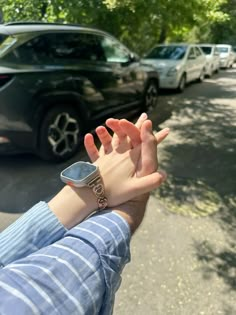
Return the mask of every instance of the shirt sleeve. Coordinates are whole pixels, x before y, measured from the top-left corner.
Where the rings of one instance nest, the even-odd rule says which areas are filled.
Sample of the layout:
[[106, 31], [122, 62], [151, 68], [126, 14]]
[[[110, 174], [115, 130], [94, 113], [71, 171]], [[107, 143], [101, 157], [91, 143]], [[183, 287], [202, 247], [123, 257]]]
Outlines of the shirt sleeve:
[[0, 234], [0, 266], [4, 266], [18, 259], [25, 257], [41, 248], [53, 243], [62, 237], [63, 237], [66, 231], [65, 227], [61, 224], [57, 218], [49, 208], [46, 202], [39, 202], [24, 214], [17, 220], [2, 232]]
[[108, 211], [104, 211], [89, 218], [66, 233], [64, 238], [49, 246], [44, 248], [25, 258], [8, 265], [0, 270], [0, 294], [1, 298], [0, 309], [0, 314], [9, 315], [55, 314], [69, 315], [67, 314], [100, 315], [105, 315], [112, 314], [115, 294], [121, 282], [121, 273], [125, 265], [130, 259], [130, 252], [129, 248], [130, 238], [130, 231], [128, 225], [124, 219], [114, 212]]

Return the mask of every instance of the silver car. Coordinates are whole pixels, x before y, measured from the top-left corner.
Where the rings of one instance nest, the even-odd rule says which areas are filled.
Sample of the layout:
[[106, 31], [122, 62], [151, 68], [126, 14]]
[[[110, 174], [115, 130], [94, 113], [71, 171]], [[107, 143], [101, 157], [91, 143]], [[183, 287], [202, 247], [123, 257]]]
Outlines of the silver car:
[[160, 87], [163, 88], [176, 89], [181, 92], [184, 90], [186, 83], [196, 80], [203, 81], [205, 75], [206, 69], [206, 57], [202, 50], [198, 46], [194, 44], [180, 43], [173, 43], [171, 44], [166, 44], [158, 45], [151, 49], [146, 55], [143, 60], [143, 64], [144, 63], [152, 64], [158, 71], [160, 80]]
[[235, 57], [232, 46], [230, 45], [223, 44], [219, 44], [218, 46], [217, 44], [217, 49], [220, 54], [220, 67], [223, 68], [230, 68], [232, 67], [234, 63]]
[[211, 77], [213, 73], [218, 72], [220, 68], [220, 55], [217, 49], [216, 45], [212, 44], [199, 44], [200, 48], [202, 49], [205, 54], [207, 59], [206, 68], [206, 75], [210, 77]]

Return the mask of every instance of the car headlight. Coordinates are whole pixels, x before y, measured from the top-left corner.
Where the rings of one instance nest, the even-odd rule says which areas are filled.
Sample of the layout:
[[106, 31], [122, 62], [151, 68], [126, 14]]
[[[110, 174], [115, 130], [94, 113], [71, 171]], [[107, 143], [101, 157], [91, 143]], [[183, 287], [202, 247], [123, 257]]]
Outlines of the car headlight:
[[167, 71], [167, 76], [171, 76], [176, 75], [177, 71], [178, 73], [179, 67], [174, 66], [174, 67], [169, 68], [168, 73]]

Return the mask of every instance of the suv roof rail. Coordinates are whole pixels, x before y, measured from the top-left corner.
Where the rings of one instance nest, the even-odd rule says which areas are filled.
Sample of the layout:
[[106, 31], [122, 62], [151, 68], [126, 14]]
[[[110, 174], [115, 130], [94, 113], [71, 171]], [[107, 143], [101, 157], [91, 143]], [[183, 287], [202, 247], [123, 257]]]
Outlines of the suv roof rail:
[[18, 21], [14, 22], [10, 22], [3, 24], [7, 26], [12, 25], [53, 25], [70, 26], [81, 26], [80, 24], [64, 23], [54, 22], [56, 23], [52, 22], [48, 22], [34, 21]]

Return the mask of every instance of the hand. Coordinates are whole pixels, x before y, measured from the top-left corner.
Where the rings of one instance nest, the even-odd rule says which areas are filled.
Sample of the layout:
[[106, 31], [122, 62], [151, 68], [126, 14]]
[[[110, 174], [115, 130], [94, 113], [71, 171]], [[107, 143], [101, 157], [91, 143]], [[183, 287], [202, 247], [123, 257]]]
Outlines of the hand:
[[97, 135], [101, 143], [100, 149], [98, 150], [95, 144], [93, 135], [89, 133], [85, 135], [84, 143], [87, 153], [90, 158], [91, 162], [95, 162], [98, 158], [110, 152], [118, 147], [118, 145], [122, 143], [122, 147], [118, 148], [121, 150], [126, 151], [137, 145], [141, 143], [140, 134], [140, 129], [143, 123], [147, 118], [147, 114], [143, 113], [136, 122], [135, 126], [131, 123], [126, 120], [125, 126], [125, 130], [123, 131], [119, 120], [111, 118], [106, 121], [106, 125], [113, 131], [113, 138], [109, 133], [105, 127], [101, 126], [97, 127], [96, 130]]
[[[157, 150], [157, 145], [163, 141], [169, 133], [169, 129], [166, 128], [155, 134], [155, 139], [150, 135], [152, 132], [152, 123], [149, 119], [147, 122], [147, 116], [144, 112], [140, 117], [135, 125], [125, 119], [120, 120], [114, 119], [107, 119], [106, 124], [114, 133], [113, 138], [108, 132], [106, 128], [101, 126], [96, 129], [96, 132], [101, 143], [100, 149], [98, 150], [94, 142], [93, 134], [87, 134], [84, 139], [85, 148], [92, 162], [95, 162], [98, 158], [107, 154], [115, 150], [119, 150], [124, 152], [141, 144], [141, 152], [142, 158], [139, 158], [139, 163], [136, 172], [137, 177], [145, 176], [152, 173], [158, 169]], [[153, 146], [149, 146], [151, 141], [154, 141]], [[143, 123], [145, 127], [141, 129]]]
[[[141, 152], [141, 145], [136, 143], [141, 142], [140, 133], [138, 128], [133, 132], [129, 138], [126, 133], [122, 134], [122, 130], [120, 126], [116, 126], [120, 131], [112, 138], [113, 142], [110, 149], [104, 146], [108, 151], [106, 154], [104, 149], [98, 152], [94, 144], [92, 135], [87, 135], [85, 138], [86, 147], [90, 147], [89, 152], [95, 152], [96, 163], [99, 167], [105, 183], [106, 194], [108, 198], [109, 205], [114, 206], [126, 201], [148, 191], [160, 185], [165, 176], [161, 173], [157, 172], [141, 178], [137, 178], [139, 161]], [[97, 209], [97, 204], [95, 196], [90, 189], [86, 187], [80, 188], [71, 187], [67, 185], [48, 203], [51, 210], [65, 227], [69, 229], [80, 222]], [[146, 117], [144, 114], [144, 118], [139, 120], [139, 122], [145, 121]], [[128, 130], [134, 125], [129, 124]], [[114, 122], [111, 118], [110, 123], [113, 124]], [[132, 148], [133, 144], [137, 146]], [[105, 127], [98, 127], [106, 129]], [[100, 153], [102, 156], [98, 157]]]
[[[144, 142], [135, 146], [134, 148], [130, 148], [130, 143], [128, 142], [126, 137], [116, 145], [111, 144], [110, 147], [104, 150], [104, 154], [93, 163], [98, 166], [103, 179], [109, 207], [115, 206], [150, 191], [159, 186], [164, 178], [163, 172], [154, 171], [147, 173], [148, 167], [150, 170], [150, 166], [143, 167], [143, 160], [149, 163], [149, 160], [152, 164], [152, 168], [157, 165], [156, 144], [156, 139], [150, 132], [151, 121], [146, 121], [141, 128], [141, 137], [143, 133], [146, 138]], [[145, 167], [146, 169], [146, 174], [141, 173]], [[152, 136], [150, 137], [146, 137], [147, 132]], [[102, 128], [106, 127], [100, 127], [100, 133]], [[150, 152], [150, 158], [148, 155]], [[143, 176], [139, 176], [140, 173]]]
[[[146, 115], [142, 115], [137, 122], [135, 127], [133, 124], [126, 120], [108, 120], [106, 124], [115, 132], [113, 138], [110, 135], [104, 127], [100, 127], [96, 129], [97, 133], [102, 145], [99, 151], [97, 149], [93, 141], [92, 134], [85, 138], [85, 146], [92, 161], [97, 159], [99, 156], [104, 155], [108, 152], [117, 147], [117, 142], [122, 144], [123, 150], [128, 150], [132, 147], [138, 146], [141, 140], [141, 155], [136, 172], [137, 177], [141, 177], [150, 174], [156, 170], [158, 166], [157, 159], [157, 145], [168, 135], [169, 131], [167, 128], [161, 131], [154, 136], [152, 133], [152, 123], [148, 120]], [[125, 218], [128, 222], [131, 228], [131, 232], [133, 233], [142, 221], [144, 214], [146, 205], [148, 198], [148, 194], [143, 194], [113, 209]], [[165, 173], [162, 173], [163, 176], [162, 181], [166, 177]]]

